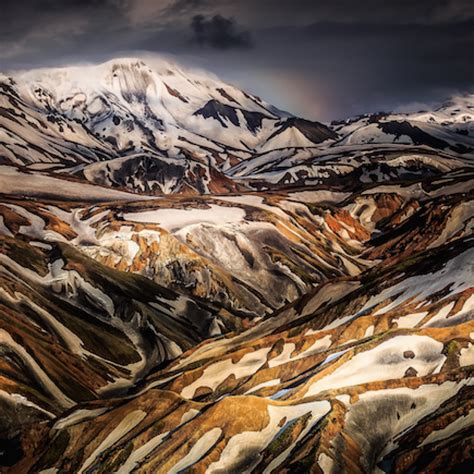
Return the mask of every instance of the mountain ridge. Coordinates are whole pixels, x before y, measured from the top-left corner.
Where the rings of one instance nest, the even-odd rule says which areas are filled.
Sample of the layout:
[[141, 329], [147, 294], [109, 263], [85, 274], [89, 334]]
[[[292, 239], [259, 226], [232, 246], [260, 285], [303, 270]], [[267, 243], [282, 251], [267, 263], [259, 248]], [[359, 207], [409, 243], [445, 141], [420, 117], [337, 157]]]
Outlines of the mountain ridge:
[[431, 112], [370, 114], [327, 125], [288, 115], [257, 98], [213, 78], [198, 77], [167, 64], [152, 69], [138, 59], [46, 73], [42, 85], [37, 72], [26, 73], [23, 79], [0, 78], [0, 411], [0, 472], [13, 473], [286, 472], [361, 473], [434, 472], [469, 467], [473, 455], [474, 289], [474, 173], [472, 119], [473, 96], [465, 96]]
[[[255, 183], [265, 182], [272, 187], [279, 185], [324, 184], [326, 179], [332, 182], [318, 156], [331, 156], [341, 164], [331, 170], [343, 175], [349, 170], [345, 163], [346, 153], [372, 154], [391, 148], [398, 152], [402, 147], [416, 155], [445, 152], [457, 159], [469, 159], [473, 156], [472, 123], [473, 95], [456, 98], [432, 112], [408, 114], [376, 114], [333, 123], [328, 126], [291, 116], [251, 95], [215, 78], [189, 72], [164, 60], [155, 71], [140, 59], [118, 59], [97, 66], [31, 71], [2, 81], [3, 114], [0, 120], [7, 133], [0, 144], [3, 157], [11, 164], [41, 169], [46, 173], [68, 173], [92, 183], [111, 185], [130, 192], [162, 194], [177, 193], [204, 194], [220, 190], [255, 189]], [[142, 171], [129, 180], [131, 163]], [[266, 172], [260, 172], [262, 158]]]

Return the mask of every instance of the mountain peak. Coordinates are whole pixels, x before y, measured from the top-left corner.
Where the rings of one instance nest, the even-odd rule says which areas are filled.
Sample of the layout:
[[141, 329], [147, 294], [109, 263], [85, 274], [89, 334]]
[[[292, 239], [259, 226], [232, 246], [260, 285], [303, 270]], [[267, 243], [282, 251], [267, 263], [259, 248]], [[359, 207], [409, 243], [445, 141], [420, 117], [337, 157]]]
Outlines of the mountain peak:
[[[34, 70], [16, 75], [4, 87], [6, 93], [23, 101], [19, 120], [32, 129], [30, 136], [39, 137], [33, 145], [14, 135], [8, 137], [8, 159], [17, 164], [41, 166], [51, 162], [60, 169], [71, 167], [91, 182], [126, 187], [133, 191], [150, 189], [149, 180], [153, 176], [151, 189], [158, 193], [176, 192], [183, 188], [183, 176], [192, 176], [192, 183], [185, 186], [199, 193], [206, 193], [222, 184], [225, 175], [251, 175], [273, 183], [284, 181], [290, 184], [307, 179], [316, 181], [321, 172], [316, 158], [330, 149], [335, 154], [348, 147], [364, 152], [382, 146], [426, 147], [463, 154], [473, 154], [471, 96], [460, 96], [452, 99], [441, 108], [427, 112], [372, 114], [328, 125], [287, 115], [260, 99], [212, 76], [186, 69], [165, 58], [119, 57], [101, 64]], [[308, 160], [296, 174], [290, 169], [299, 158]], [[67, 159], [56, 150], [67, 149]], [[324, 179], [332, 176], [324, 171]]]

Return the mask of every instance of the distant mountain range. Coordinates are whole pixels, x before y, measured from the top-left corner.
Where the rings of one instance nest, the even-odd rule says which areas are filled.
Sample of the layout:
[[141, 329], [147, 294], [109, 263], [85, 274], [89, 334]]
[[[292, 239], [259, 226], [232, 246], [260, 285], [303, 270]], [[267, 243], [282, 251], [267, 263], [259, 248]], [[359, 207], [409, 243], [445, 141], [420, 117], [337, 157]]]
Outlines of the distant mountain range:
[[474, 95], [458, 95], [434, 110], [408, 114], [375, 113], [326, 124], [295, 117], [204, 72], [187, 70], [166, 60], [117, 59], [101, 65], [34, 70], [0, 78], [0, 473], [42, 473], [315, 472], [334, 473], [469, 472], [473, 458], [474, 282]]
[[[333, 177], [353, 181], [368, 158], [374, 169], [369, 179], [377, 182], [381, 166], [393, 176], [410, 173], [410, 165], [404, 169], [371, 156], [375, 150], [412, 150], [428, 155], [432, 152], [467, 157], [474, 153], [472, 133], [474, 96], [455, 97], [434, 111], [411, 114], [372, 114], [326, 125], [290, 116], [258, 98], [203, 73], [186, 71], [174, 64], [162, 60], [153, 70], [139, 59], [119, 59], [97, 66], [36, 70], [0, 79], [2, 107], [1, 125], [3, 132], [0, 144], [3, 162], [46, 173], [65, 174], [100, 185], [116, 187], [139, 193], [165, 194], [174, 193], [192, 194], [215, 193], [286, 184], [321, 184]], [[348, 153], [359, 158], [348, 165], [344, 160]], [[425, 158], [423, 168], [437, 168]]]

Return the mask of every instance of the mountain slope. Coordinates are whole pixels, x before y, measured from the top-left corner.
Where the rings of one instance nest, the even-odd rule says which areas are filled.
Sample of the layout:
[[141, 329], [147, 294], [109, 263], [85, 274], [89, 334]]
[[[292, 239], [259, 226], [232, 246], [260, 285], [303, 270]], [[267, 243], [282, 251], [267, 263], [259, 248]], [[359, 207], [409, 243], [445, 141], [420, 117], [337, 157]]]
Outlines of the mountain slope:
[[[0, 144], [4, 162], [36, 169], [73, 173], [96, 183], [128, 188], [133, 191], [162, 193], [181, 192], [207, 193], [232, 186], [222, 173], [223, 164], [247, 158], [258, 149], [268, 145], [267, 141], [290, 123], [284, 113], [255, 97], [203, 73], [185, 71], [174, 63], [159, 61], [153, 69], [139, 59], [119, 59], [97, 66], [38, 70], [1, 78], [1, 123], [3, 131]], [[336, 135], [324, 125], [315, 124], [319, 132], [304, 140], [304, 145], [316, 143]], [[129, 176], [130, 167], [140, 167], [141, 175]]]
[[[8, 355], [2, 371], [2, 390], [10, 395], [3, 398], [6, 414], [3, 430], [12, 447], [2, 464], [17, 472], [51, 469], [68, 472], [100, 470], [158, 472], [189, 465], [198, 470], [240, 472], [244, 465], [256, 471], [320, 467], [325, 472], [364, 472], [384, 465], [436, 466], [449, 451], [460, 464], [468, 459], [472, 365], [472, 231], [474, 217], [471, 174], [409, 185], [369, 185], [354, 194], [312, 190], [258, 196], [250, 194], [137, 202], [95, 204], [78, 212], [65, 203], [5, 200], [1, 209], [3, 234], [2, 348]], [[217, 294], [207, 292], [208, 304], [189, 295], [188, 300], [133, 273], [158, 281], [152, 254], [177, 258], [176, 245], [169, 246], [172, 237], [181, 241], [183, 257], [192, 249], [204, 268], [216, 268], [218, 249], [227, 245], [223, 237], [232, 231], [247, 264], [262, 245], [260, 240], [243, 244], [241, 233], [250, 222], [270, 224], [274, 212], [286, 238], [297, 236], [319, 254], [319, 267], [338, 264], [311, 290], [260, 321], [247, 319], [257, 300], [251, 300], [245, 315], [220, 306]], [[264, 292], [285, 280], [264, 280], [253, 262], [246, 285]], [[244, 281], [237, 256], [226, 249], [219, 267]], [[290, 270], [303, 278], [302, 251], [296, 260], [287, 247], [281, 254]], [[186, 291], [189, 269], [160, 282]], [[387, 415], [370, 439], [361, 420], [375, 420], [381, 412]], [[257, 210], [267, 217], [240, 223]], [[225, 280], [215, 280], [217, 289], [225, 291]], [[245, 439], [246, 450], [237, 449]]]
[[[243, 468], [259, 472], [305, 470], [312, 466], [327, 472], [367, 472], [379, 467], [420, 469], [422, 465], [435, 472], [449, 451], [453, 463], [458, 466], [470, 459], [472, 395], [471, 321], [465, 319], [472, 311], [472, 243], [471, 239], [439, 248], [438, 253], [418, 254], [411, 266], [390, 267], [381, 275], [363, 277], [359, 284], [344, 282], [329, 284], [296, 306], [292, 306], [260, 325], [231, 339], [211, 342], [186, 355], [169, 368], [152, 377], [124, 403], [109, 401], [87, 405], [37, 432], [31, 432], [25, 439], [26, 456], [20, 465], [22, 469], [101, 470], [135, 469], [139, 472], [176, 472], [186, 466], [211, 472], [240, 472]], [[413, 301], [414, 280], [423, 281], [430, 272], [437, 286], [424, 285], [425, 290]], [[465, 283], [435, 302], [430, 301], [450, 282]], [[382, 294], [398, 295], [402, 287], [404, 297], [380, 304]], [[434, 257], [440, 263], [437, 269], [426, 268]], [[408, 272], [411, 281], [403, 281], [403, 272]], [[36, 446], [34, 453], [27, 447]]]
[[163, 61], [149, 65], [137, 59], [118, 59], [98, 66], [30, 71], [0, 78], [0, 462], [1, 473], [262, 472], [468, 472], [473, 459], [474, 277], [474, 169], [472, 139], [472, 96], [460, 96], [430, 112], [366, 115], [327, 126], [294, 117], [216, 78]]
[[[116, 187], [140, 193], [167, 194], [172, 193], [201, 194], [244, 190], [250, 187], [260, 189], [264, 186], [333, 183], [334, 175], [349, 175], [354, 182], [353, 167], [366, 168], [365, 156], [369, 155], [370, 167], [384, 167], [386, 159], [409, 153], [419, 172], [426, 172], [426, 160], [435, 153], [470, 162], [473, 156], [474, 144], [472, 137], [473, 107], [472, 95], [455, 97], [433, 111], [408, 114], [372, 114], [326, 125], [290, 116], [257, 98], [202, 72], [187, 70], [166, 60], [153, 61], [151, 66], [138, 59], [117, 59], [101, 65], [38, 70], [0, 77], [0, 123], [2, 130], [0, 149], [2, 162], [43, 172], [66, 173], [97, 184]], [[392, 174], [405, 180], [406, 170], [394, 169]], [[347, 157], [357, 153], [359, 159], [347, 163]], [[330, 156], [331, 166], [325, 165]]]

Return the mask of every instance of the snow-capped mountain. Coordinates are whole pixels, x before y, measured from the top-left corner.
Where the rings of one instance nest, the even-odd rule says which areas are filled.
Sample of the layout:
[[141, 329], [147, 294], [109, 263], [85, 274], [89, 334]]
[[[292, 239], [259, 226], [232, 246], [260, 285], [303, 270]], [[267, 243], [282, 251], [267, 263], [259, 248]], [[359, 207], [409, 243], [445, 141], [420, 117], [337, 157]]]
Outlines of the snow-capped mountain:
[[334, 132], [324, 125], [296, 119], [255, 97], [204, 73], [184, 70], [175, 64], [165, 61], [156, 62], [152, 68], [139, 59], [119, 59], [97, 66], [89, 66], [36, 70], [1, 78], [2, 134], [1, 150], [4, 161], [36, 169], [66, 172], [100, 184], [125, 187], [135, 191], [164, 193], [181, 192], [207, 193], [235, 189], [224, 174], [226, 170], [260, 150], [286, 146], [309, 146], [335, 137]]
[[[167, 60], [155, 60], [151, 66], [139, 59], [116, 59], [100, 65], [36, 70], [5, 76], [0, 79], [1, 133], [0, 151], [4, 162], [38, 171], [60, 173], [101, 185], [112, 186], [135, 192], [161, 194], [177, 193], [200, 194], [225, 192], [282, 185], [322, 184], [341, 176], [350, 180], [371, 174], [374, 180], [384, 167], [393, 177], [406, 175], [406, 171], [385, 162], [378, 164], [379, 150], [414, 152], [411, 161], [424, 170], [432, 151], [464, 160], [473, 156], [472, 120], [473, 96], [459, 96], [433, 111], [410, 114], [374, 114], [325, 125], [292, 116], [252, 95], [203, 72], [187, 70]], [[347, 161], [347, 156], [358, 152], [360, 159]], [[367, 155], [374, 169], [366, 170]], [[326, 157], [332, 158], [329, 169]], [[413, 157], [427, 155], [422, 160]]]
[[380, 113], [366, 115], [338, 122], [333, 122], [333, 127], [343, 138], [337, 143], [343, 145], [393, 144], [428, 146], [437, 149], [457, 152], [461, 154], [473, 153], [474, 141], [472, 137], [474, 129], [474, 95], [467, 95], [457, 96], [430, 111], [424, 111], [403, 114], [399, 113]]
[[438, 173], [440, 166], [445, 169], [446, 163], [471, 163], [474, 158], [474, 95], [456, 96], [433, 111], [407, 114], [393, 113], [383, 113], [369, 114], [331, 123], [330, 126], [337, 135], [336, 139], [326, 141], [319, 145], [300, 147], [276, 147], [265, 152], [255, 153], [253, 157], [239, 163], [229, 170], [229, 174], [239, 179], [248, 180], [251, 186], [260, 189], [307, 184], [331, 184], [346, 182], [357, 183], [361, 180], [368, 182], [380, 182], [387, 178], [395, 179], [405, 179], [415, 174]]
[[[436, 172], [436, 167], [429, 164], [432, 152], [462, 160], [473, 156], [472, 119], [473, 97], [468, 95], [456, 97], [433, 111], [408, 114], [372, 114], [326, 125], [290, 116], [258, 98], [205, 73], [188, 70], [166, 60], [155, 61], [151, 67], [140, 59], [118, 59], [100, 65], [28, 71], [1, 78], [2, 136], [0, 147], [3, 161], [38, 171], [67, 174], [75, 178], [140, 193], [168, 194], [173, 193], [196, 194], [215, 193], [282, 186], [330, 183], [341, 177], [347, 181], [366, 179], [378, 181], [381, 173], [397, 178], [414, 172]], [[392, 163], [401, 150], [411, 154], [409, 170]], [[388, 160], [380, 157], [379, 149], [393, 152]], [[359, 160], [347, 160], [347, 155], [359, 154]]]

